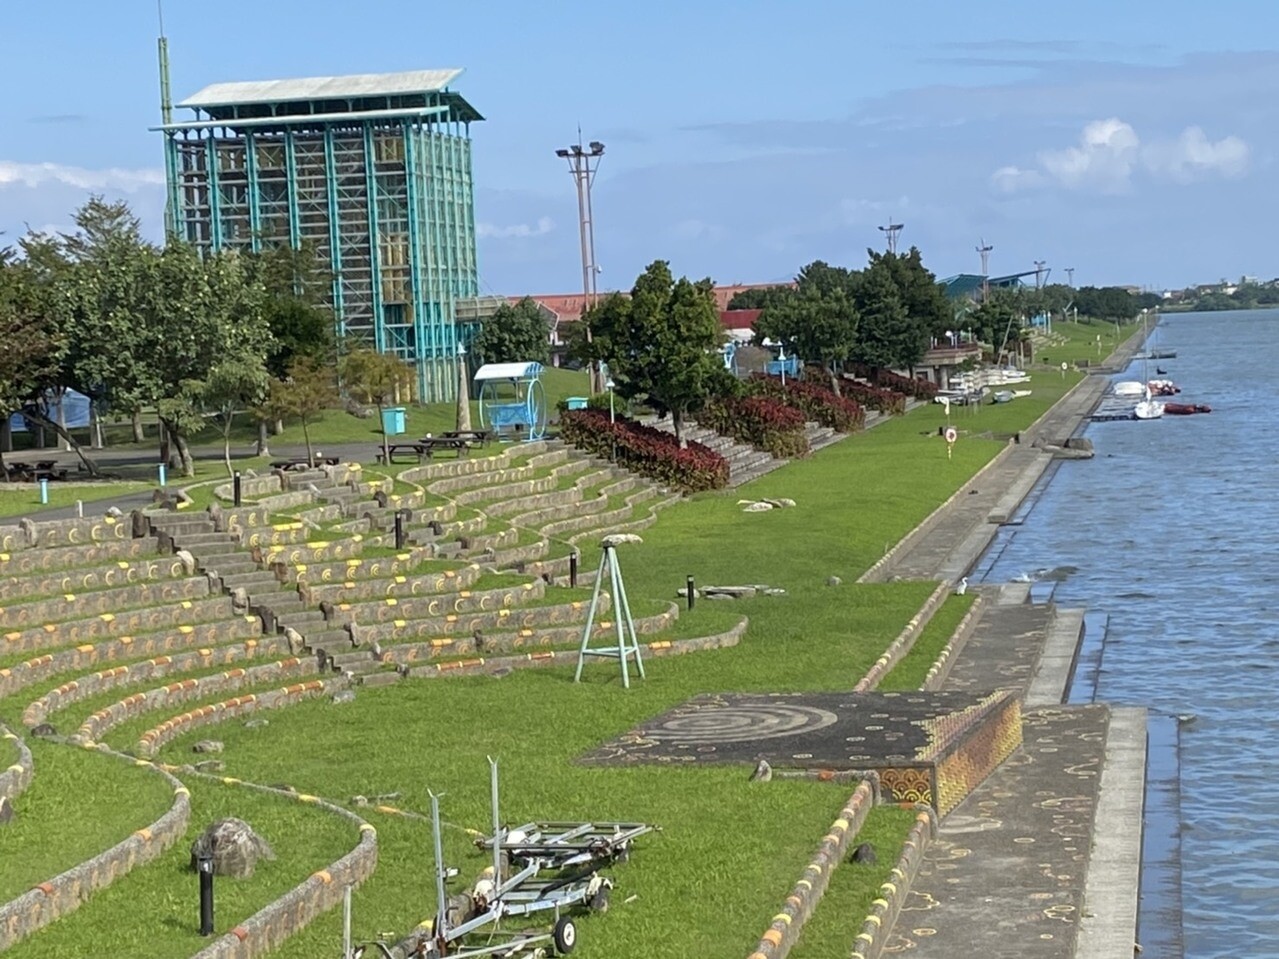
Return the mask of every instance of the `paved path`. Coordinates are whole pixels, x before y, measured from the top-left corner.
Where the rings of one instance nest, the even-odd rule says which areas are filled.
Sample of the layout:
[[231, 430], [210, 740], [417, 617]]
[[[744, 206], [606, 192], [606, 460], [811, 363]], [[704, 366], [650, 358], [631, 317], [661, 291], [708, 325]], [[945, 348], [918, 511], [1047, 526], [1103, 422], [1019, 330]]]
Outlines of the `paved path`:
[[[989, 602], [942, 688], [975, 691], [1012, 688], [1023, 694], [1023, 746], [946, 818], [928, 851], [884, 951], [917, 959], [950, 959], [968, 955], [1002, 959], [1125, 959], [1133, 954], [1140, 861], [1141, 802], [1144, 789], [1146, 728], [1144, 709], [1112, 709], [1106, 705], [1062, 706], [1083, 626], [1082, 612], [1032, 604], [1025, 584], [982, 588]], [[966, 573], [1045, 471], [1052, 457], [1027, 445], [1036, 436], [1022, 436], [1023, 445], [973, 485], [977, 492], [959, 497], [933, 529], [897, 558], [886, 575], [951, 581]], [[1077, 430], [1107, 385], [1103, 377], [1091, 377], [1049, 413], [1034, 432], [1045, 439], [1061, 440]], [[1111, 364], [1121, 367], [1140, 344], [1137, 337]]]

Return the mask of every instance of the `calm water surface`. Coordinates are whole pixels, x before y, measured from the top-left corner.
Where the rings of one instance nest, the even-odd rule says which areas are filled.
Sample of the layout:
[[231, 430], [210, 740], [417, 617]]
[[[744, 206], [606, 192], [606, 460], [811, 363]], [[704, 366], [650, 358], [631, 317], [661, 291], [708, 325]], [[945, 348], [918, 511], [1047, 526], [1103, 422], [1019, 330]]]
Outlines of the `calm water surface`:
[[[1181, 401], [1212, 405], [1211, 415], [1089, 425], [1085, 433], [1097, 447], [1095, 460], [1062, 463], [1016, 526], [1007, 529], [982, 564], [988, 581], [1007, 581], [1022, 572], [1076, 567], [1036, 586], [1036, 597], [1087, 607], [1098, 701], [1151, 707], [1154, 757], [1164, 794], [1147, 802], [1158, 849], [1148, 854], [1142, 933], [1148, 955], [1172, 955], [1183, 937], [1186, 957], [1279, 957], [1279, 761], [1279, 615], [1279, 436], [1276, 432], [1276, 363], [1279, 359], [1279, 310], [1172, 315], [1162, 320], [1153, 346], [1177, 351], [1177, 359], [1148, 362], [1151, 378], [1159, 364], [1182, 389]], [[1140, 379], [1143, 364], [1136, 362], [1124, 378]], [[1182, 913], [1178, 929], [1175, 900], [1179, 891]]]

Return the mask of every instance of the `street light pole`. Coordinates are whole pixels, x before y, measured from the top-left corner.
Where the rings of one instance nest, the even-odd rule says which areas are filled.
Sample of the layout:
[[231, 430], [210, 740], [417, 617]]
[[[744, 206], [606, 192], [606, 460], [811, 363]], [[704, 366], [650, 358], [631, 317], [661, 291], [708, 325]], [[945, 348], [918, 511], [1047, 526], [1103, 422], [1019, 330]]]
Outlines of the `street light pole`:
[[[584, 147], [581, 142], [580, 128], [578, 143], [556, 150], [556, 155], [567, 160], [570, 172], [575, 181], [579, 215], [579, 235], [582, 265], [584, 309], [595, 306], [597, 301], [597, 279], [598, 267], [595, 261], [592, 192], [594, 177], [604, 151], [604, 144], [598, 141], [592, 141]], [[600, 390], [598, 363], [591, 361], [589, 370], [591, 394], [597, 394]], [[593, 342], [588, 328], [587, 342]]]
[[605, 385], [609, 395], [610, 427], [610, 434], [612, 449], [610, 460], [612, 462], [616, 462], [616, 434], [615, 429], [614, 382], [610, 376]]

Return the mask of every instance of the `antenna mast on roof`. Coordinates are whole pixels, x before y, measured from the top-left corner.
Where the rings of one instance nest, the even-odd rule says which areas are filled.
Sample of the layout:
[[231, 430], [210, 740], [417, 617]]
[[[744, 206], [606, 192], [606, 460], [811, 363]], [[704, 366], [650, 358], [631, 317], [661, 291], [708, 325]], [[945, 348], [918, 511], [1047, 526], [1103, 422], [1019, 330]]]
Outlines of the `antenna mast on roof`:
[[983, 285], [983, 302], [987, 302], [989, 295], [989, 272], [988, 265], [990, 252], [993, 250], [993, 246], [985, 243], [984, 238], [979, 241], [979, 246], [976, 248], [981, 257]]

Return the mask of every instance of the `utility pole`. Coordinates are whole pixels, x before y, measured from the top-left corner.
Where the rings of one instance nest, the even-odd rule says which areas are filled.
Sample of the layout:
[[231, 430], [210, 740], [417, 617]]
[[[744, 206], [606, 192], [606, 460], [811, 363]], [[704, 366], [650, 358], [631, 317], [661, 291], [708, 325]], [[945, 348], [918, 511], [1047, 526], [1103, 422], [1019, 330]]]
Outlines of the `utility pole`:
[[1046, 265], [1046, 261], [1034, 261], [1036, 278], [1036, 290], [1042, 290], [1047, 274], [1049, 271], [1045, 269]]
[[1075, 268], [1064, 268], [1068, 278], [1068, 286], [1073, 290], [1073, 273], [1075, 272]]
[[[162, 0], [157, 0], [157, 10], [159, 25], [159, 34], [157, 45], [160, 79], [160, 91], [162, 123], [167, 126], [173, 122], [172, 100], [170, 82], [170, 69], [167, 40], [164, 27]], [[165, 225], [166, 231], [166, 238], [175, 236], [177, 231], [177, 212], [173, 207], [171, 189], [173, 170], [166, 170], [170, 179], [166, 187]], [[166, 141], [166, 151], [170, 149]]]
[[989, 271], [988, 267], [989, 259], [989, 254], [993, 250], [993, 246], [985, 243], [984, 238], [979, 241], [979, 246], [975, 249], [980, 253], [982, 268], [983, 288], [983, 303], [987, 301], [989, 297]]
[[897, 251], [897, 242], [898, 236], [903, 228], [904, 224], [892, 222], [891, 216], [888, 225], [884, 226], [879, 226], [878, 230], [882, 232], [886, 235], [889, 253], [895, 255]]
[[[591, 308], [597, 304], [597, 279], [598, 267], [595, 260], [592, 201], [591, 196], [594, 178], [604, 151], [604, 144], [598, 141], [592, 141], [584, 147], [581, 142], [581, 132], [579, 127], [578, 143], [556, 150], [556, 155], [567, 160], [570, 172], [574, 178], [577, 192], [583, 284], [584, 308]], [[592, 360], [589, 367], [590, 391], [593, 395], [602, 391], [598, 363]], [[592, 339], [588, 328], [587, 339], [590, 343]]]

